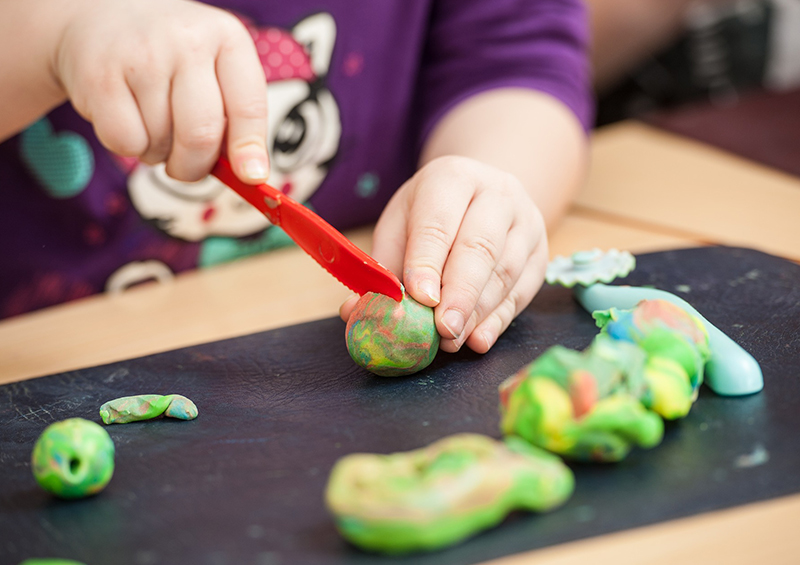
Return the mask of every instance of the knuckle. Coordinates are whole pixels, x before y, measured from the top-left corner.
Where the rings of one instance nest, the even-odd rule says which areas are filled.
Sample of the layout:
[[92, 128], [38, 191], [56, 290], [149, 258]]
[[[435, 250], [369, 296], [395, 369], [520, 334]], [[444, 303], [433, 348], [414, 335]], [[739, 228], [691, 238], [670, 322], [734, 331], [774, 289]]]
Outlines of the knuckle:
[[129, 72], [148, 71], [144, 73], [145, 76], [159, 65], [160, 60], [153, 47], [149, 42], [142, 42], [137, 49], [130, 49], [126, 58], [126, 67]]
[[476, 234], [467, 239], [463, 244], [465, 249], [477, 256], [488, 265], [494, 266], [497, 264], [501, 250], [495, 241], [480, 234]]
[[501, 260], [496, 266], [493, 274], [498, 280], [501, 288], [512, 289], [518, 274], [518, 270], [508, 263]]
[[179, 42], [182, 52], [191, 56], [206, 52], [209, 48], [208, 33], [204, 26], [196, 22], [189, 21], [178, 24], [174, 30], [174, 36]]
[[469, 171], [473, 164], [472, 160], [464, 157], [453, 155], [445, 155], [433, 159], [418, 171], [419, 181], [418, 186], [422, 187], [435, 182], [439, 179], [444, 178], [460, 180], [469, 176]]
[[[520, 203], [520, 195], [525, 193], [524, 187], [521, 181], [514, 175], [506, 171], [497, 169], [492, 177], [494, 180], [488, 187], [500, 198], [505, 199], [509, 202], [514, 202], [516, 206], [526, 206], [526, 203]], [[525, 199], [532, 203], [529, 197]]]
[[259, 92], [254, 94], [238, 104], [234, 107], [228, 108], [229, 116], [241, 119], [250, 120], [266, 120], [267, 112], [267, 106], [266, 87], [259, 88]]
[[[461, 297], [461, 300], [457, 302], [462, 308], [460, 309], [468, 311], [474, 309], [474, 307], [478, 305], [482, 294], [483, 288], [479, 286], [475, 281], [467, 277], [463, 277], [457, 283], [457, 295]], [[467, 300], [463, 300], [466, 296]]]
[[518, 191], [518, 190], [524, 188], [522, 183], [517, 176], [507, 171], [502, 170], [498, 170], [498, 174], [500, 175], [501, 182], [500, 184], [508, 190]]
[[219, 147], [222, 136], [222, 122], [216, 123], [209, 122], [196, 125], [185, 131], [178, 133], [178, 142], [183, 146], [191, 151], [208, 152], [214, 151]]
[[406, 285], [411, 285], [413, 280], [421, 280], [429, 278], [432, 274], [435, 278], [441, 278], [441, 268], [437, 267], [432, 260], [425, 258], [411, 261], [405, 266], [403, 278]]
[[437, 223], [430, 223], [419, 229], [418, 233], [420, 240], [424, 242], [426, 246], [431, 246], [445, 250], [449, 249], [452, 244], [453, 238], [446, 228], [440, 223], [436, 222]]
[[86, 77], [87, 93], [92, 97], [103, 97], [108, 98], [112, 96], [116, 93], [117, 85], [115, 78], [110, 72], [87, 72]]
[[435, 158], [431, 162], [432, 165], [438, 168], [443, 168], [449, 170], [461, 171], [472, 166], [474, 160], [458, 155], [446, 155]]
[[217, 19], [217, 24], [224, 38], [228, 41], [238, 42], [250, 39], [250, 34], [242, 21], [232, 14], [226, 11], [222, 10]]
[[124, 64], [124, 72], [127, 79], [132, 86], [137, 87], [152, 88], [154, 84], [157, 85], [169, 80], [171, 74], [170, 63], [163, 53], [158, 52], [154, 46], [148, 44], [132, 50]]

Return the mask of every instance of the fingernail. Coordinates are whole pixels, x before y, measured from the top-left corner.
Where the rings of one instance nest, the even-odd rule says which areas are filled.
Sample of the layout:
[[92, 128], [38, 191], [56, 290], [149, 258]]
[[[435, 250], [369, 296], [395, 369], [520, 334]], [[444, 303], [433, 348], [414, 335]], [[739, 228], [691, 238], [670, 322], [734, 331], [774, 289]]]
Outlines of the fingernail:
[[458, 339], [463, 331], [465, 324], [465, 318], [461, 313], [453, 309], [449, 309], [444, 314], [442, 318], [442, 322], [446, 329], [453, 335], [454, 339]]
[[419, 285], [420, 291], [430, 298], [434, 302], [434, 306], [440, 302], [440, 290], [439, 286], [430, 280], [423, 280]]
[[242, 175], [247, 178], [253, 180], [262, 180], [267, 178], [267, 163], [265, 158], [250, 158], [242, 163], [241, 168]]

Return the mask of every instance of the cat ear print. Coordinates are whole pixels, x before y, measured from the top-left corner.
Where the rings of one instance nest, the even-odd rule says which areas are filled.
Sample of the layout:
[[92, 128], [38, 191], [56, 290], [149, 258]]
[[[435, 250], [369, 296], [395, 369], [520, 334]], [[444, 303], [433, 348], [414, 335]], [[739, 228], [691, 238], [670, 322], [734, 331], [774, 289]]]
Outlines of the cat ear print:
[[336, 24], [332, 16], [327, 13], [318, 13], [304, 19], [294, 26], [291, 31], [294, 38], [304, 46], [311, 60], [312, 69], [317, 76], [323, 76], [327, 74], [330, 65], [332, 53], [336, 38]]

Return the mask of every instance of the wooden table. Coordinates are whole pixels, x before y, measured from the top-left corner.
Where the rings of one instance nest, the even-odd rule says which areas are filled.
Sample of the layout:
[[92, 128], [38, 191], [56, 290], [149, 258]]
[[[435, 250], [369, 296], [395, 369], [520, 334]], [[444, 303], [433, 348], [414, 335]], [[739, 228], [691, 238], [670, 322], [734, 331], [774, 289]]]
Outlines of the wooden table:
[[[800, 179], [639, 123], [630, 122], [598, 130], [592, 141], [592, 163], [586, 188], [562, 224], [550, 237], [551, 256], [593, 247], [627, 249], [635, 253], [710, 244], [742, 245], [800, 261]], [[138, 287], [121, 294], [96, 296], [0, 322], [0, 384], [251, 333], [334, 315], [349, 292], [297, 249], [287, 249], [206, 270], [183, 274], [170, 284]], [[797, 495], [558, 546], [494, 561], [495, 565], [596, 563], [672, 565], [676, 562], [790, 563], [800, 551], [800, 543], [794, 531], [800, 520], [800, 499]], [[362, 229], [348, 234], [360, 247], [370, 248], [370, 229]]]

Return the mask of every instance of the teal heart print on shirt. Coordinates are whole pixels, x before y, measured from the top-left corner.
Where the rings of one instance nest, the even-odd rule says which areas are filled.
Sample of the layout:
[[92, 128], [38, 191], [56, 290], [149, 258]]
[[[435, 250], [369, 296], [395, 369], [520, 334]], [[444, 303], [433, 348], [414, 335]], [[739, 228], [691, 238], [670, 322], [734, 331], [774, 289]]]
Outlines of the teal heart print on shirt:
[[74, 197], [85, 189], [91, 179], [94, 169], [94, 157], [88, 141], [80, 135], [71, 131], [57, 133], [53, 131], [53, 127], [46, 117], [33, 124], [21, 134], [21, 155], [27, 166], [49, 195], [55, 198], [64, 199]]

